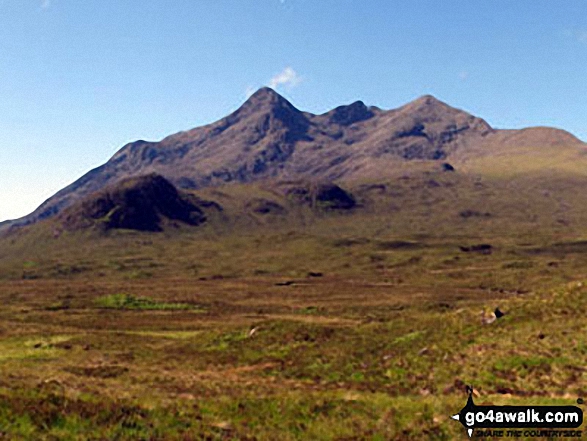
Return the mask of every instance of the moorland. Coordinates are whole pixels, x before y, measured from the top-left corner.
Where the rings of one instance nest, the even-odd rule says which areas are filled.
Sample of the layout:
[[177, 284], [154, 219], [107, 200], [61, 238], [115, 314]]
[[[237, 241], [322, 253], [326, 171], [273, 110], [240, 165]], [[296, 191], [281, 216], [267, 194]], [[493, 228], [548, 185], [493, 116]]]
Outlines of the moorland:
[[[270, 160], [261, 173], [203, 186], [207, 175], [193, 175], [193, 185], [164, 173], [147, 154], [137, 179], [117, 156], [105, 175], [100, 170], [60, 195], [29, 219], [3, 225], [0, 249], [0, 436], [9, 439], [284, 439], [453, 440], [467, 437], [461, 425], [449, 418], [465, 405], [467, 384], [473, 386], [477, 404], [573, 404], [587, 395], [587, 205], [584, 144], [562, 131], [542, 128], [473, 136], [472, 140], [444, 139], [445, 152], [437, 158], [404, 156], [440, 142], [433, 134], [440, 117], [411, 108], [409, 121], [420, 118], [415, 131], [394, 131], [401, 153], [384, 165], [361, 154], [355, 168], [353, 155], [323, 175], [302, 176]], [[376, 124], [360, 105], [357, 111], [333, 112], [345, 139], [352, 124]], [[311, 120], [310, 137], [329, 116]], [[488, 320], [496, 307], [506, 315]], [[280, 137], [269, 123], [265, 135]], [[482, 148], [477, 146], [486, 136], [494, 137]], [[115, 169], [126, 173], [109, 179]]]

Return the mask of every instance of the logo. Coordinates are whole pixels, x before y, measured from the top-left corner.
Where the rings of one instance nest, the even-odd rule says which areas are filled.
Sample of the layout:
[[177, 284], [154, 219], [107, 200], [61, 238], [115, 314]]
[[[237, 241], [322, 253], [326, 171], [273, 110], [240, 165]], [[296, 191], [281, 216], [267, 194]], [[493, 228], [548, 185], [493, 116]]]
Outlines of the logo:
[[466, 405], [458, 414], [451, 416], [454, 420], [459, 421], [465, 428], [469, 437], [475, 436], [508, 437], [581, 437], [581, 431], [575, 430], [583, 424], [583, 411], [579, 407], [573, 406], [499, 406], [485, 405], [477, 406], [472, 399], [473, 387], [467, 386], [468, 398]]

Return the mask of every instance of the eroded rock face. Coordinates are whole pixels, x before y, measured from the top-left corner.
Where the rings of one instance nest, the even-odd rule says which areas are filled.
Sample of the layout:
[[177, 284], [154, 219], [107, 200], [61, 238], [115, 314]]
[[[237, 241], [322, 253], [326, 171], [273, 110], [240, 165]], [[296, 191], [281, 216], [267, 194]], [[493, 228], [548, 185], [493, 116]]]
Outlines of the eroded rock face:
[[154, 174], [124, 180], [97, 193], [91, 195], [64, 212], [63, 221], [66, 228], [77, 229], [95, 226], [105, 230], [118, 229], [127, 229], [141, 231], [162, 231], [162, 221], [166, 219], [185, 223], [191, 225], [198, 225], [206, 221], [206, 217], [202, 209], [186, 198], [182, 197], [178, 191], [171, 183], [161, 176]]
[[354, 208], [356, 206], [356, 202], [353, 196], [338, 186], [333, 184], [324, 184], [317, 187], [315, 191], [315, 198], [321, 208], [332, 209], [341, 209], [345, 210]]
[[361, 101], [358, 101], [347, 106], [340, 106], [333, 110], [329, 114], [329, 122], [344, 126], [348, 126], [355, 123], [367, 120], [373, 117], [376, 114]]

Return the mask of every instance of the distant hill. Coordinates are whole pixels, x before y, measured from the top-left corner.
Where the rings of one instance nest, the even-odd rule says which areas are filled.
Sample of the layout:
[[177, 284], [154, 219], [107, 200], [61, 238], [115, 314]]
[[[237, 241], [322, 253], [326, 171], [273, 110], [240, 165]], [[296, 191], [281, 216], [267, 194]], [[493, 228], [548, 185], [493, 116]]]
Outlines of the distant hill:
[[539, 128], [519, 130], [495, 130], [484, 120], [452, 107], [431, 96], [424, 96], [400, 108], [387, 111], [367, 106], [360, 101], [336, 108], [322, 115], [316, 115], [299, 110], [272, 89], [262, 88], [253, 95], [235, 112], [215, 123], [172, 135], [159, 142], [137, 141], [124, 146], [105, 164], [91, 171], [49, 199], [30, 215], [12, 224], [22, 225], [55, 216], [89, 195], [128, 178], [154, 173], [159, 174], [179, 188], [198, 189], [232, 183], [281, 180], [299, 180], [309, 182], [379, 181], [388, 178], [392, 172], [407, 164], [450, 162], [473, 170], [486, 169], [486, 157], [501, 157], [498, 167], [507, 169], [509, 156], [519, 153], [531, 162], [533, 157], [527, 148], [549, 153], [560, 148], [584, 148], [585, 144], [570, 134], [559, 129]]
[[193, 196], [181, 194], [172, 184], [160, 175], [150, 174], [134, 178], [124, 179], [76, 202], [59, 214], [58, 218], [65, 229], [74, 230], [95, 227], [102, 230], [121, 229], [156, 232], [161, 231], [163, 223], [175, 221], [194, 226], [200, 225], [206, 221], [205, 209], [212, 206], [221, 211], [221, 207], [210, 202], [198, 200]]

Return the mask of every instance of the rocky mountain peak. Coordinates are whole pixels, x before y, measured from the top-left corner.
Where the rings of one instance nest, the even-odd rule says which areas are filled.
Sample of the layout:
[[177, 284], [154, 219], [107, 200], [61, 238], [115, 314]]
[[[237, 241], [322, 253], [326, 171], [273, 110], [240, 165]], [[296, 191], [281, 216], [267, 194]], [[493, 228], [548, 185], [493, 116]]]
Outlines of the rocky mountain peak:
[[[385, 179], [389, 170], [406, 161], [452, 161], [463, 153], [475, 155], [505, 146], [528, 146], [583, 145], [580, 141], [565, 132], [542, 129], [505, 131], [495, 130], [484, 120], [462, 110], [450, 106], [431, 95], [425, 95], [399, 108], [387, 111], [367, 106], [361, 101], [338, 107], [320, 116], [300, 111], [273, 89], [264, 86], [256, 92], [237, 110], [219, 121], [170, 136], [159, 142], [138, 141], [125, 146], [105, 164], [91, 171], [49, 199], [30, 215], [12, 224], [23, 225], [53, 217], [87, 196], [127, 178], [156, 172], [180, 187], [195, 189], [232, 183], [280, 179], [332, 181]], [[109, 213], [114, 209], [110, 206], [120, 195], [129, 193], [114, 191], [95, 206], [108, 202]], [[140, 183], [131, 193], [154, 194]], [[148, 189], [165, 189], [166, 185], [151, 179]], [[122, 209], [111, 213], [125, 213], [124, 219], [130, 218], [124, 204], [119, 204]], [[147, 228], [157, 228], [157, 222], [152, 222]], [[135, 204], [130, 207], [131, 212], [136, 208]]]
[[340, 106], [329, 112], [328, 115], [329, 122], [341, 125], [346, 126], [372, 118], [376, 114], [361, 101], [357, 101], [349, 105]]
[[278, 113], [281, 111], [285, 111], [302, 113], [292, 105], [289, 101], [274, 90], [268, 87], [263, 87], [250, 96], [246, 102], [238, 109], [236, 113], [246, 115], [256, 113]]

